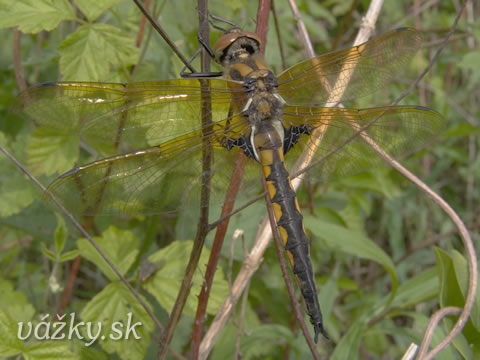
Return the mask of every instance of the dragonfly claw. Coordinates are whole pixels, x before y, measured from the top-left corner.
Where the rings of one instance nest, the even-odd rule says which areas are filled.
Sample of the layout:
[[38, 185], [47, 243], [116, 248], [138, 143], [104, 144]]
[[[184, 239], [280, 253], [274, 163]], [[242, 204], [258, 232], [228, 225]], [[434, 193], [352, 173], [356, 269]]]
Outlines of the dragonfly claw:
[[318, 343], [318, 337], [320, 333], [323, 335], [326, 340], [330, 340], [330, 338], [328, 334], [324, 328], [322, 323], [320, 322], [316, 324], [314, 324], [314, 331], [315, 333], [314, 338], [314, 342], [317, 343]]

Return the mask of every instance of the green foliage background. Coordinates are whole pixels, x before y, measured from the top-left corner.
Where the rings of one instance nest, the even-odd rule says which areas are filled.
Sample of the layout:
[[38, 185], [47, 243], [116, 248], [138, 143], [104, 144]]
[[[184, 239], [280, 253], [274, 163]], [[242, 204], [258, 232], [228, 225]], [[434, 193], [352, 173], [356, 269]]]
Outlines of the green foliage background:
[[[317, 351], [331, 359], [371, 359], [400, 358], [411, 342], [420, 343], [429, 317], [440, 306], [463, 306], [468, 276], [462, 245], [451, 222], [441, 210], [393, 170], [380, 168], [316, 189], [312, 211], [305, 211], [306, 225], [311, 234], [313, 259], [325, 323], [333, 341], [320, 343]], [[0, 357], [23, 356], [30, 359], [155, 358], [156, 347], [150, 336], [154, 330], [153, 322], [90, 245], [40, 201], [41, 193], [7, 158], [0, 156], [0, 292]], [[60, 80], [120, 82], [177, 78], [182, 66], [162, 39], [146, 30], [141, 49], [135, 46], [141, 15], [132, 2], [117, 0], [4, 0], [0, 1], [0, 146], [4, 146], [46, 184], [74, 166], [87, 162], [87, 155], [76, 145], [43, 131], [8, 111], [18, 92], [13, 63], [13, 26], [24, 33], [21, 38], [21, 59], [27, 85]], [[480, 9], [474, 8], [461, 19], [458, 29], [426, 79], [402, 103], [432, 107], [445, 116], [448, 129], [405, 164], [448, 201], [465, 221], [478, 245], [478, 227], [480, 158], [478, 154], [479, 115]], [[152, 216], [123, 219], [100, 217], [95, 220], [100, 234], [95, 239], [137, 289], [164, 322], [174, 302], [192, 242], [175, 240], [193, 238], [195, 227], [180, 226], [175, 217]], [[240, 350], [244, 358], [278, 359], [289, 345], [289, 359], [309, 358], [309, 352], [296, 324], [292, 324], [292, 313], [274, 249], [270, 248], [252, 281], [244, 316], [244, 332], [236, 330], [239, 322], [230, 321], [216, 345], [212, 359], [233, 358], [236, 336], [241, 336]], [[79, 254], [84, 258], [66, 314], [75, 312], [82, 321], [105, 319], [105, 326], [131, 311], [135, 320], [143, 323], [141, 340], [99, 341], [88, 348], [81, 340], [36, 341], [32, 338], [22, 342], [17, 336], [18, 322], [41, 323], [43, 314], [56, 314], [73, 260]], [[388, 105], [423, 69], [455, 19], [457, 2], [441, 1], [417, 13], [413, 1], [386, 1], [376, 25], [377, 35], [401, 26], [413, 26], [425, 32], [427, 45], [406, 74], [397, 74], [391, 86], [378, 94], [360, 99], [356, 106]], [[347, 15], [352, 1], [332, 0], [322, 2], [307, 0], [297, 2], [318, 55], [330, 50], [338, 33], [343, 47], [349, 46], [369, 3], [361, 0], [347, 23]], [[194, 1], [179, 0], [154, 2], [161, 23], [184, 54], [192, 54], [196, 49], [197, 15]], [[453, 344], [436, 358], [440, 359], [480, 359], [480, 304], [477, 297], [470, 322]], [[251, 0], [210, 1], [210, 10], [253, 32], [257, 4]], [[288, 67], [305, 58], [297, 38], [294, 20], [285, 1], [275, 1]], [[179, 354], [187, 351], [196, 301], [208, 253], [206, 249], [183, 317], [171, 347]], [[227, 274], [230, 245], [228, 241], [211, 295], [208, 313], [213, 316], [228, 292]], [[234, 218], [229, 229], [244, 228], [247, 245], [251, 244], [265, 205], [259, 202]], [[282, 67], [272, 19], [268, 35], [266, 59], [278, 73]], [[138, 282], [138, 270], [147, 258], [158, 265], [158, 271], [144, 283]], [[236, 241], [233, 271], [235, 275], [243, 259], [241, 243]], [[449, 318], [436, 330], [435, 341], [440, 341], [454, 322]], [[299, 190], [300, 204], [309, 204], [309, 189]], [[130, 76], [132, 66], [138, 64], [134, 76]], [[212, 42], [219, 34], [212, 31]]]

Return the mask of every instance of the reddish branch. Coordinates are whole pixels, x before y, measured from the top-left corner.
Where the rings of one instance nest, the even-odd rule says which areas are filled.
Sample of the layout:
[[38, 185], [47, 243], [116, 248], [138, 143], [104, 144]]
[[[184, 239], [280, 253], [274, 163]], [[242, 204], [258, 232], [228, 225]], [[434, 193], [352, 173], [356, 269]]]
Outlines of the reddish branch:
[[[230, 218], [228, 216], [217, 228], [204, 280], [199, 297], [192, 335], [191, 355], [194, 360], [199, 357], [199, 350], [209, 295], [220, 256], [222, 246], [224, 241]], [[235, 165], [234, 171], [232, 177], [222, 210], [221, 217], [225, 217], [232, 212], [235, 199], [238, 193], [244, 169], [247, 159], [242, 153], [239, 153]], [[259, 2], [257, 17], [257, 27], [256, 31], [259, 36], [262, 43], [261, 52], [264, 55], [270, 3], [270, 0], [264, 0]]]

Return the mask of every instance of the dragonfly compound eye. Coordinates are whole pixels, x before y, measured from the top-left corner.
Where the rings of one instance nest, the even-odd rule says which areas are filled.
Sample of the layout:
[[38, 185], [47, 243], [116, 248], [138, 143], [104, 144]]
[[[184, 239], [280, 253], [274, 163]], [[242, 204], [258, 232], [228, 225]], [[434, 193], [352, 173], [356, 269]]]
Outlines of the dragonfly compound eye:
[[261, 42], [258, 36], [254, 33], [241, 30], [237, 28], [233, 28], [220, 37], [215, 46], [215, 61], [220, 64], [222, 64], [227, 53], [233, 44], [242, 39], [241, 46], [243, 48], [252, 55], [257, 52], [260, 47]]

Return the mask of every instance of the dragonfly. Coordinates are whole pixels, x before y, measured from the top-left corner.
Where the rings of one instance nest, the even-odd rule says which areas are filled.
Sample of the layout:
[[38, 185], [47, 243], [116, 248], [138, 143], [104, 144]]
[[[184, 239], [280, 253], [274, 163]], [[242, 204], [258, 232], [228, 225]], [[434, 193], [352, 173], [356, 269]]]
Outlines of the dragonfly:
[[[331, 52], [299, 63], [275, 76], [260, 54], [260, 41], [257, 34], [234, 28], [220, 36], [214, 48], [215, 60], [223, 66], [224, 79], [206, 77], [132, 83], [56, 82], [41, 84], [26, 90], [17, 97], [17, 111], [33, 120], [36, 125], [81, 141], [103, 158], [77, 167], [59, 176], [46, 190], [59, 199], [67, 210], [75, 214], [91, 216], [102, 215], [159, 214], [177, 211], [188, 206], [209, 206], [201, 202], [199, 193], [205, 176], [209, 177], [210, 201], [221, 203], [231, 178], [235, 159], [242, 152], [248, 159], [242, 181], [241, 194], [260, 193], [259, 167], [263, 172], [280, 235], [304, 299], [317, 342], [320, 334], [327, 338], [320, 309], [307, 236], [300, 207], [288, 171], [301, 154], [308, 154], [314, 163], [303, 175], [321, 181], [347, 176], [380, 165], [382, 161], [366, 138], [370, 139], [390, 155], [396, 158], [422, 145], [443, 129], [444, 119], [434, 110], [419, 106], [388, 106], [363, 109], [336, 107], [339, 102], [350, 101], [387, 86], [395, 75], [399, 75], [421, 45], [421, 38], [416, 30], [409, 28], [397, 29], [352, 48]], [[206, 143], [211, 148], [213, 160], [207, 171], [202, 165], [202, 152]], [[210, 123], [202, 126], [206, 101]], [[314, 144], [309, 140], [320, 133], [322, 142]]]

